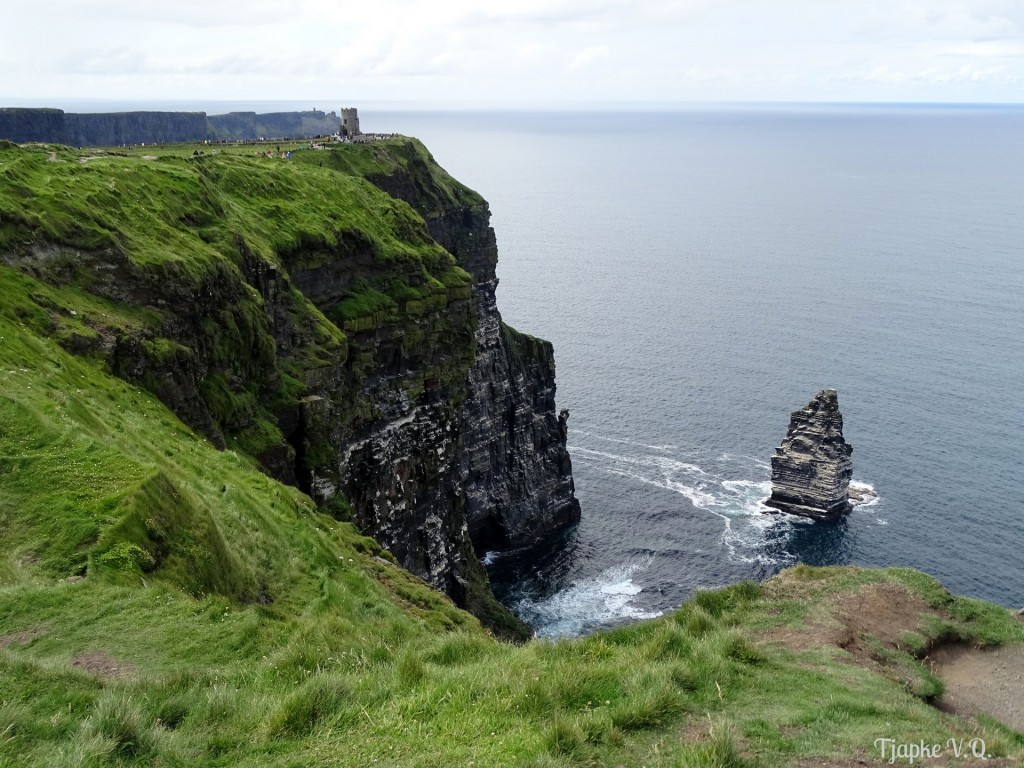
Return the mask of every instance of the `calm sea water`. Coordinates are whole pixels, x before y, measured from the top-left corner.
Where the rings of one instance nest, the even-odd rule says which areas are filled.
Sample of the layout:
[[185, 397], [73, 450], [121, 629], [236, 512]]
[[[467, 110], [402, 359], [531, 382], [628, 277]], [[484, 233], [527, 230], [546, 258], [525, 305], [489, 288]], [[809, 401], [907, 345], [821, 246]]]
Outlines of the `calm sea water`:
[[[360, 113], [364, 130], [407, 133], [422, 138], [444, 167], [490, 200], [500, 250], [498, 303], [508, 323], [555, 342], [560, 405], [571, 408], [570, 445], [583, 519], [579, 527], [537, 551], [487, 557], [497, 593], [543, 635], [575, 634], [673, 609], [695, 590], [766, 577], [795, 562], [917, 567], [940, 578], [951, 590], [1019, 608], [1024, 600], [1024, 108], [856, 106], [713, 108], [656, 113], [446, 113], [385, 111], [365, 104]], [[854, 462], [854, 479], [873, 486], [880, 498], [835, 527], [762, 513], [768, 492], [769, 458], [785, 433], [789, 414], [825, 386], [838, 388]], [[309, 109], [309, 104], [125, 104], [120, 109]], [[111, 109], [108, 103], [55, 104], [82, 111]]]
[[[576, 530], [538, 551], [487, 558], [499, 595], [543, 635], [575, 634], [672, 609], [695, 590], [770, 575], [795, 562], [915, 567], [935, 575], [953, 590], [1019, 608], [1024, 602], [1024, 108], [848, 107], [712, 109], [659, 113], [364, 113], [364, 129], [419, 135], [447, 169], [490, 200], [500, 250], [498, 303], [508, 323], [555, 342], [560, 405], [571, 408], [570, 447], [584, 519]], [[874, 487], [880, 498], [834, 527], [763, 514], [771, 455], [785, 433], [790, 413], [823, 387], [837, 387], [854, 458], [854, 479]]]

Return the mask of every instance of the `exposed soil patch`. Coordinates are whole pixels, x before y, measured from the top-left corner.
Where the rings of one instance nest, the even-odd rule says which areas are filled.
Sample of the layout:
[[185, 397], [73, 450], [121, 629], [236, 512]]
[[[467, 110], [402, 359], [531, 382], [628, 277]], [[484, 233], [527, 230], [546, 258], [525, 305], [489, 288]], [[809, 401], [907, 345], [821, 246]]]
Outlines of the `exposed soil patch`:
[[888, 648], [897, 648], [904, 634], [918, 629], [923, 614], [938, 615], [925, 602], [901, 585], [890, 583], [868, 584], [856, 591], [833, 596], [830, 601], [828, 618], [824, 621], [811, 621], [798, 629], [780, 628], [770, 631], [765, 639], [781, 643], [792, 650], [801, 652], [823, 647], [835, 646], [849, 651], [858, 663], [872, 666], [877, 646], [871, 638]]
[[106, 678], [120, 678], [131, 674], [136, 670], [133, 665], [115, 660], [103, 651], [94, 651], [76, 656], [72, 661], [72, 666], [98, 676]]
[[0, 648], [5, 648], [13, 644], [27, 644], [47, 634], [47, 629], [42, 626], [38, 626], [30, 629], [8, 634], [0, 637]]
[[872, 654], [873, 650], [868, 638], [872, 637], [887, 648], [899, 648], [904, 633], [916, 631], [920, 625], [923, 614], [939, 615], [919, 597], [914, 595], [904, 587], [890, 583], [880, 583], [866, 586], [848, 595], [838, 595], [833, 601], [835, 608], [834, 616], [842, 625], [842, 633], [836, 644], [859, 657]]
[[[768, 641], [779, 642], [794, 651], [801, 652], [832, 646], [844, 649], [851, 654], [853, 663], [892, 676], [903, 677], [898, 666], [880, 657], [879, 646], [891, 650], [900, 650], [906, 633], [917, 631], [924, 617], [941, 615], [900, 584], [881, 583], [867, 585], [854, 592], [835, 595], [831, 599], [826, 616], [808, 622], [800, 628], [777, 628], [765, 634]], [[1024, 734], [1024, 645], [1003, 646], [992, 650], [983, 650], [963, 645], [944, 645], [933, 649], [925, 660], [934, 675], [944, 683], [945, 691], [937, 706], [945, 710], [968, 717], [984, 713]], [[873, 765], [871, 755], [848, 762], [807, 762], [806, 765], [842, 766], [863, 764], [860, 760], [867, 759]], [[985, 761], [990, 768], [1003, 764], [998, 760]], [[943, 761], [929, 762], [929, 768], [945, 765]], [[954, 762], [960, 766], [966, 762], [961, 759]]]
[[945, 646], [930, 654], [929, 661], [933, 672], [946, 686], [940, 703], [943, 708], [964, 715], [973, 715], [983, 712], [1024, 734], [1024, 645], [1013, 645], [984, 650], [963, 646]]

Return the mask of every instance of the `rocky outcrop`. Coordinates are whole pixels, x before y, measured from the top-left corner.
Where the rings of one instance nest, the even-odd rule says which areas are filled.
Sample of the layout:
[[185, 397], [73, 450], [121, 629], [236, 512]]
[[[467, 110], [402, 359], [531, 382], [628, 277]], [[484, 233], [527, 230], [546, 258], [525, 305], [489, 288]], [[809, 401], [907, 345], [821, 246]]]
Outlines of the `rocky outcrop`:
[[135, 112], [86, 114], [66, 113], [67, 137], [63, 143], [75, 146], [111, 146], [192, 141], [202, 141], [207, 135], [206, 114], [201, 112], [175, 112], [139, 111]]
[[66, 116], [62, 110], [49, 108], [0, 108], [0, 139], [4, 139], [17, 143], [40, 141], [68, 144]]
[[771, 460], [772, 472], [772, 493], [766, 504], [783, 512], [823, 520], [835, 520], [850, 512], [849, 485], [852, 475], [851, 447], [843, 437], [843, 420], [839, 409], [837, 392], [831, 388], [818, 393], [807, 406], [792, 413], [787, 435]]

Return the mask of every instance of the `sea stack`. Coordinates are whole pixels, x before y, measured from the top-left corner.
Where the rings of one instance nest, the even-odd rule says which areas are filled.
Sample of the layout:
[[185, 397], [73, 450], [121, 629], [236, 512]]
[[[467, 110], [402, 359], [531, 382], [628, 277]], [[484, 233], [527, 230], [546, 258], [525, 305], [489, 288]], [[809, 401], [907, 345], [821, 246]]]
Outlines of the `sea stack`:
[[826, 389], [819, 392], [807, 406], [792, 413], [787, 435], [771, 460], [772, 472], [772, 493], [766, 504], [786, 513], [808, 517], [819, 520], [834, 521], [850, 512], [849, 485], [852, 474], [852, 447], [843, 438], [843, 419], [839, 409], [837, 392], [833, 389]]

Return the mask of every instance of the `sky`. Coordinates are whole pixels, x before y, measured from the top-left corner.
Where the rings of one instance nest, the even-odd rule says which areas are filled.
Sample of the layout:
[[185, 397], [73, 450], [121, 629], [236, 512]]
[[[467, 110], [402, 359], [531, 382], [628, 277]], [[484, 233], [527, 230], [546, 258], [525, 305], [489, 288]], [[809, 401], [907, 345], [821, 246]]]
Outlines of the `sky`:
[[1024, 102], [1024, 0], [540, 0], [176, 0], [48, 0], [44, 3], [9, 3], [0, 15], [0, 106], [78, 99], [143, 100], [307, 100], [323, 109], [367, 102], [418, 102], [436, 105], [673, 103], [719, 101]]

